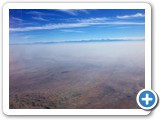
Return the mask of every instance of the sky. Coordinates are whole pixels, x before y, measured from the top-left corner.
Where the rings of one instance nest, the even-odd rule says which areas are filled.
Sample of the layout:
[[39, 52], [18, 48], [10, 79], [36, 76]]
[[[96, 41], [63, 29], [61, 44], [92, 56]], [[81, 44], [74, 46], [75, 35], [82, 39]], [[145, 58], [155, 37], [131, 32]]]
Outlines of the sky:
[[145, 9], [10, 9], [9, 14], [9, 18], [10, 44], [26, 43], [47, 42], [57, 42], [89, 40], [117, 40], [144, 40], [145, 32]]

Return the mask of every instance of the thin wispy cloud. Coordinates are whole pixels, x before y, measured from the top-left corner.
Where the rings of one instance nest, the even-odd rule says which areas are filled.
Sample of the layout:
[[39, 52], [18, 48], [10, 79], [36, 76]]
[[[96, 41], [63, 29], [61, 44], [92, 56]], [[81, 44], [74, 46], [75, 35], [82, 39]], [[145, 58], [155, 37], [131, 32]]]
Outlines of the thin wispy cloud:
[[117, 21], [113, 22], [108, 22], [104, 20], [107, 18], [92, 18], [88, 19], [82, 19], [78, 21], [80, 22], [74, 23], [65, 23], [49, 24], [41, 26], [30, 27], [16, 28], [10, 28], [10, 31], [16, 32], [17, 31], [21, 32], [22, 31], [28, 31], [39, 30], [56, 29], [67, 28], [71, 28], [84, 27], [98, 25], [144, 25], [144, 23], [142, 22], [121, 22]]
[[54, 15], [56, 14], [44, 12], [36, 11], [28, 11], [30, 12], [26, 12], [26, 14], [34, 15], [38, 16], [37, 15], [42, 16], [46, 16], [49, 15], [47, 16]]
[[21, 22], [23, 21], [23, 19], [14, 17], [11, 17], [10, 20]]
[[28, 11], [30, 12], [26, 12], [26, 14], [36, 15], [39, 14], [43, 14], [43, 12], [33, 11]]
[[117, 18], [122, 19], [135, 18], [141, 17], [145, 17], [145, 15], [141, 13], [135, 13], [137, 14], [127, 15], [121, 16], [117, 16]]
[[80, 33], [84, 31], [77, 30], [65, 29], [60, 31], [65, 32], [71, 32]]
[[87, 24], [83, 23], [79, 23], [67, 24], [63, 23], [61, 24], [48, 24], [43, 26], [31, 27], [17, 28], [10, 28], [10, 31], [14, 31], [14, 32], [18, 31], [21, 32], [26, 31], [41, 30], [49, 30], [54, 29], [69, 28], [74, 28], [79, 27], [90, 26]]
[[77, 19], [78, 22], [87, 23], [97, 23], [102, 22], [100, 23], [105, 22], [107, 21], [105, 20], [109, 20], [109, 18], [103, 17], [99, 18], [95, 18], [83, 19]]
[[42, 21], [47, 21], [49, 20], [42, 18], [44, 17], [38, 16], [34, 17], [32, 17], [32, 19]]
[[10, 17], [9, 22], [10, 27], [18, 26], [19, 25], [20, 26], [23, 22], [24, 24], [24, 20], [20, 18], [14, 17]]
[[25, 14], [27, 14], [32, 15], [32, 19], [34, 20], [43, 21], [47, 21], [49, 20], [44, 18], [44, 17], [49, 16], [55, 16], [55, 14], [43, 12], [35, 11], [30, 11]]
[[89, 12], [87, 10], [83, 9], [58, 9], [58, 11], [60, 11], [70, 15], [77, 16], [79, 14], [77, 13], [82, 13], [89, 14]]

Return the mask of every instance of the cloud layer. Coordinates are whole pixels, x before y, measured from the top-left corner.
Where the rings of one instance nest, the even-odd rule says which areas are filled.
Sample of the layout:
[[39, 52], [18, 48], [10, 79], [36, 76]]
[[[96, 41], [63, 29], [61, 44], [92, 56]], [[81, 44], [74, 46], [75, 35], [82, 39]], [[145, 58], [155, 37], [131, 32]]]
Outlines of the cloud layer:
[[64, 23], [52, 24], [48, 24], [41, 26], [30, 27], [16, 28], [10, 28], [10, 31], [15, 32], [31, 31], [36, 30], [48, 30], [55, 29], [70, 28], [86, 27], [88, 26], [103, 25], [144, 25], [144, 23], [142, 22], [122, 22], [118, 21], [110, 22], [106, 21], [109, 19], [102, 17], [104, 18], [96, 18], [82, 19], [76, 20], [79, 22], [75, 23]]
[[135, 18], [141, 17], [145, 17], [145, 15], [141, 13], [135, 13], [137, 14], [129, 15], [117, 16], [117, 18], [122, 19]]
[[59, 9], [57, 10], [65, 13], [66, 13], [70, 15], [77, 16], [79, 12], [87, 14], [89, 14], [89, 12], [87, 10], [83, 9]]

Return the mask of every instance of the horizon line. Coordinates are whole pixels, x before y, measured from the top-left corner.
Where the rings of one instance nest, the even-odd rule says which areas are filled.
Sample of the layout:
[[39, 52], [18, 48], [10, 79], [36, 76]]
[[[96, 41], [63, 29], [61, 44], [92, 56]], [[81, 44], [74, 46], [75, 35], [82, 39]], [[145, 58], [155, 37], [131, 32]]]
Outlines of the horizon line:
[[135, 42], [140, 41], [138, 42], [145, 41], [145, 39], [139, 39], [135, 40], [137, 39], [133, 40], [123, 40], [125, 39], [120, 40], [114, 39], [116, 40], [111, 39], [113, 40], [109, 39], [106, 39], [108, 40], [85, 40], [75, 41], [77, 40], [71, 41], [57, 41], [53, 42], [55, 41], [43, 42], [45, 41], [41, 42], [37, 42], [29, 43], [30, 42], [26, 43], [11, 43], [8, 45], [25, 45], [29, 44], [27, 45], [32, 44], [54, 44], [69, 43], [85, 43], [100, 42]]

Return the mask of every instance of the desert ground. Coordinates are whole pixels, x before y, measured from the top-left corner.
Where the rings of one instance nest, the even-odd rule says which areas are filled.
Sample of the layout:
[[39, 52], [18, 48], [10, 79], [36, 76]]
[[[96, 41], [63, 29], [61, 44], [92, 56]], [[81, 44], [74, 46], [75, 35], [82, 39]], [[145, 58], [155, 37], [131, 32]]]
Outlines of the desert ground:
[[136, 102], [136, 96], [139, 90], [143, 89], [145, 86], [145, 75], [144, 40], [139, 42], [119, 42], [85, 43], [42, 44], [22, 45], [10, 45], [9, 78], [9, 105], [10, 109], [135, 109], [139, 108]]

